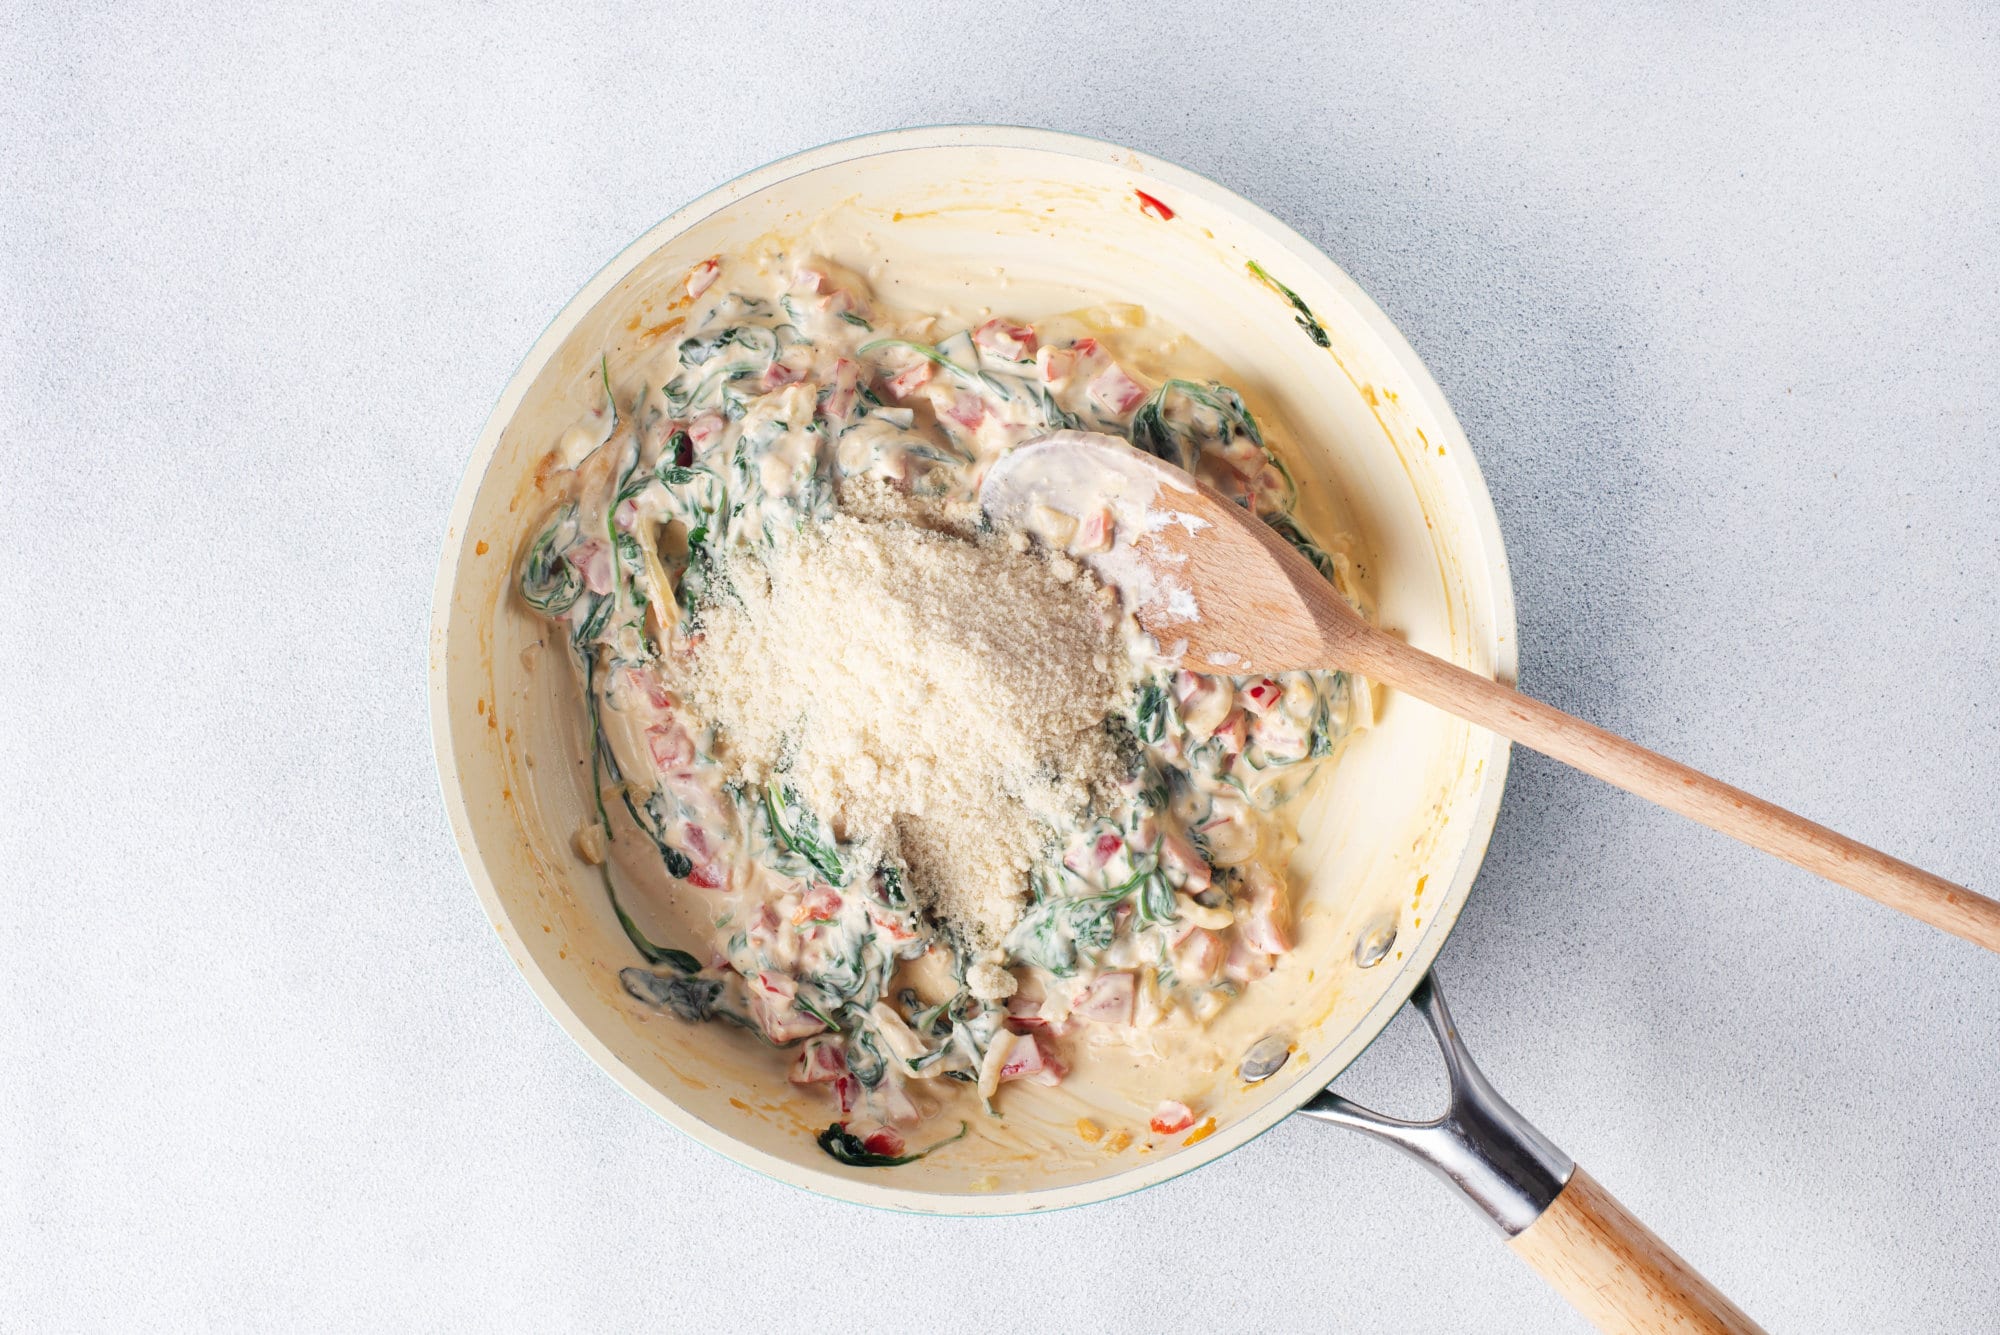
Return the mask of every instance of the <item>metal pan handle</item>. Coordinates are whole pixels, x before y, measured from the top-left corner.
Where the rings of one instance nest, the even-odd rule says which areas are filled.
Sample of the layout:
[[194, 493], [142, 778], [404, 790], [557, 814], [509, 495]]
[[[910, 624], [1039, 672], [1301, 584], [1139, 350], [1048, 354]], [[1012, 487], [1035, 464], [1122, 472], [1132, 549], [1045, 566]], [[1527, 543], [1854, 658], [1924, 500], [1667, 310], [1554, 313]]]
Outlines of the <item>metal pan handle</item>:
[[1327, 1088], [1302, 1107], [1303, 1115], [1368, 1134], [1410, 1155], [1451, 1185], [1500, 1229], [1514, 1251], [1602, 1331], [1643, 1335], [1665, 1332], [1734, 1335], [1762, 1335], [1761, 1328], [1681, 1258], [1499, 1095], [1477, 1066], [1459, 1034], [1435, 979], [1427, 976], [1410, 999], [1425, 1018], [1445, 1060], [1450, 1083], [1449, 1107], [1440, 1118], [1423, 1123], [1376, 1114]]

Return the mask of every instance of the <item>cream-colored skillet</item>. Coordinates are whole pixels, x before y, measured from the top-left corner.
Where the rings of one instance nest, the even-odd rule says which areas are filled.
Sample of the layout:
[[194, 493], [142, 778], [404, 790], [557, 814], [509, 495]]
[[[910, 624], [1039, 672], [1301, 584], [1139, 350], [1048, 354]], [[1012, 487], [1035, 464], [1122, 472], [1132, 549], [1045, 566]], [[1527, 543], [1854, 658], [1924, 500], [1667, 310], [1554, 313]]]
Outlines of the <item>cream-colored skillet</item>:
[[[1305, 798], [1292, 874], [1301, 927], [1283, 998], [1286, 1061], [1248, 1041], [1205, 1096], [1217, 1125], [1206, 1138], [1109, 1150], [1023, 1107], [1007, 1135], [972, 1136], [947, 1153], [887, 1171], [834, 1164], [812, 1142], [817, 1117], [750, 1038], [645, 1012], [618, 987], [617, 970], [636, 961], [593, 876], [568, 847], [584, 802], [567, 765], [575, 713], [555, 674], [529, 669], [541, 627], [509, 596], [511, 559], [542, 515], [538, 475], [552, 440], [593, 405], [601, 356], [619, 380], [671, 323], [684, 274], [710, 255], [744, 252], [773, 231], [833, 223], [914, 264], [957, 265], [1023, 300], [1039, 284], [1142, 305], [1247, 377], [1245, 387], [1272, 421], [1312, 424], [1293, 455], [1309, 524], [1359, 536], [1377, 621], [1406, 641], [1487, 678], [1511, 681], [1516, 661], [1512, 591], [1494, 512], [1470, 449], [1443, 396], [1389, 320], [1322, 254], [1269, 214], [1204, 178], [1113, 144], [998, 126], [899, 131], [827, 146], [766, 166], [695, 201], [640, 238], [585, 287], [537, 341], [491, 413], [452, 510], [436, 587], [429, 654], [433, 728], [445, 804], [475, 888], [509, 954], [558, 1023], [628, 1091], [691, 1138], [761, 1173], [843, 1200], [920, 1213], [996, 1216], [1091, 1204], [1168, 1179], [1241, 1147], [1295, 1111], [1361, 1126], [1428, 1153], [1527, 1247], [1575, 1264], [1575, 1294], [1662, 1295], [1652, 1314], [1629, 1303], [1592, 1310], [1608, 1328], [1655, 1329], [1707, 1292], [1478, 1081], [1425, 978], [1472, 888], [1498, 809], [1509, 753], [1506, 741], [1432, 709], [1391, 705]], [[1458, 1090], [1451, 1114], [1432, 1131], [1386, 1124], [1322, 1092], [1414, 995], [1444, 1040]]]

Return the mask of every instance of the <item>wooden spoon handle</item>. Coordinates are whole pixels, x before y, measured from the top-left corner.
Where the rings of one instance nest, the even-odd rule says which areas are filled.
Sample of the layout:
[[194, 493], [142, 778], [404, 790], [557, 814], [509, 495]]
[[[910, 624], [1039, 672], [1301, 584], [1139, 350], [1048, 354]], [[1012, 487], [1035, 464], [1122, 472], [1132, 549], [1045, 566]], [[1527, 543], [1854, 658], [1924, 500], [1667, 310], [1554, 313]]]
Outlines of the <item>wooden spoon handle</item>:
[[1414, 647], [1373, 627], [1344, 638], [1339, 659], [1344, 665], [1456, 715], [1989, 950], [2000, 952], [2000, 903], [1889, 855]]
[[1579, 1165], [1556, 1199], [1536, 1221], [1507, 1244], [1594, 1325], [1612, 1335], [1763, 1335], [1758, 1325], [1646, 1227]]

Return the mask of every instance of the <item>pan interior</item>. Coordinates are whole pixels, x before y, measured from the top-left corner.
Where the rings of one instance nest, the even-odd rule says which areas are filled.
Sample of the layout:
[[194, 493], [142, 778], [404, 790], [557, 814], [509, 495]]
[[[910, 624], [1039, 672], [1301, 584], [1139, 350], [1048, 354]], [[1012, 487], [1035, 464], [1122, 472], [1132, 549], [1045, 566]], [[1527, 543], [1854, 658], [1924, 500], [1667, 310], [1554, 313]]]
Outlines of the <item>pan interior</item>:
[[[1376, 620], [1420, 646], [1482, 672], [1512, 676], [1512, 604], [1490, 504], [1449, 408], [1402, 341], [1351, 283], [1287, 229], [1208, 181], [1107, 145], [1024, 130], [913, 131], [830, 147], [762, 170], [690, 206], [615, 260], [550, 328], [497, 406], [461, 493], [441, 570], [432, 644], [433, 711], [447, 802], [475, 884], [512, 956], [560, 1021], [628, 1089], [688, 1133], [766, 1173], [852, 1200], [930, 1212], [996, 1213], [1080, 1203], [1160, 1180], [1243, 1142], [1288, 1112], [1365, 1047], [1431, 962], [1467, 894], [1491, 825], [1507, 758], [1504, 744], [1423, 706], [1397, 698], [1296, 803], [1301, 840], [1291, 866], [1300, 941], [1242, 1043], [1277, 1030], [1297, 1047], [1277, 1077], [1252, 1086], [1218, 1070], [1201, 1091], [1216, 1130], [1193, 1145], [1085, 1139], [1068, 1104], [1025, 1105], [950, 1151], [897, 1169], [850, 1169], [825, 1158], [810, 1137], [831, 1118], [816, 1094], [800, 1095], [766, 1048], [725, 1026], [690, 1027], [636, 1007], [617, 985], [617, 969], [635, 962], [595, 875], [568, 843], [586, 810], [575, 686], [566, 673], [528, 666], [545, 627], [509, 596], [512, 558], [545, 509], [535, 472], [559, 434], [593, 404], [600, 355], [616, 380], [671, 317], [690, 266], [782, 235], [851, 263], [865, 249], [891, 260], [877, 293], [898, 305], [990, 306], [1023, 319], [1098, 302], [1130, 303], [1194, 338], [1269, 427], [1301, 483], [1303, 515], [1315, 532], [1351, 534]], [[1248, 268], [1253, 261], [1299, 295], [1326, 336], [1322, 347], [1290, 304]], [[1137, 190], [1169, 204], [1173, 218], [1143, 206]], [[962, 286], [947, 294], [926, 290], [941, 274]]]

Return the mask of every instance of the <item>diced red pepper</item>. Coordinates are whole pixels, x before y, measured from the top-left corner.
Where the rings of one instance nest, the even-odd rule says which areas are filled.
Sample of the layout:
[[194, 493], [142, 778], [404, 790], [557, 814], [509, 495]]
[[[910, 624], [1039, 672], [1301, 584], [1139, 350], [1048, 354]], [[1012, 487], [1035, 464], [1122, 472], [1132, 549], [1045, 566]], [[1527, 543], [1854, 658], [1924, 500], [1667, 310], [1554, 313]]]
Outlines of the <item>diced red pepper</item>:
[[1196, 895], [1207, 889], [1211, 882], [1211, 869], [1191, 841], [1174, 832], [1164, 836], [1161, 847], [1162, 862], [1168, 870], [1178, 873], [1181, 879], [1180, 889], [1191, 895]]
[[1114, 363], [1093, 379], [1088, 387], [1091, 397], [1110, 412], [1121, 414], [1131, 411], [1145, 400], [1148, 390]]
[[891, 944], [900, 944], [916, 939], [917, 935], [906, 916], [871, 905], [867, 908], [869, 920], [879, 934]]
[[830, 1082], [839, 1079], [847, 1071], [842, 1041], [836, 1038], [813, 1038], [806, 1041], [788, 1078], [791, 1083], [802, 1084]]
[[1238, 923], [1238, 930], [1247, 946], [1255, 950], [1272, 955], [1287, 954], [1291, 948], [1283, 926], [1275, 914], [1266, 909], [1254, 911]]
[[832, 920], [839, 912], [843, 904], [841, 896], [831, 887], [822, 883], [814, 883], [803, 897], [799, 909], [792, 915], [794, 924]]
[[851, 412], [858, 397], [858, 368], [855, 363], [846, 359], [838, 359], [835, 365], [832, 385], [822, 409], [823, 415], [832, 422], [843, 423]]
[[1240, 931], [1237, 938], [1232, 944], [1224, 961], [1224, 972], [1231, 979], [1240, 982], [1252, 982], [1267, 976], [1272, 970], [1272, 957], [1270, 953], [1256, 949], [1243, 940]]
[[788, 975], [765, 971], [746, 978], [750, 1007], [761, 1028], [772, 1041], [780, 1044], [819, 1033], [825, 1029], [824, 1022], [795, 1006], [798, 983]]
[[720, 257], [710, 257], [691, 269], [686, 279], [686, 290], [690, 299], [697, 298], [713, 284], [719, 274], [720, 264]]
[[1226, 958], [1227, 948], [1223, 939], [1218, 933], [1206, 929], [1196, 928], [1191, 931], [1176, 952], [1177, 969], [1184, 980], [1191, 983], [1204, 983], [1212, 980]]
[[932, 380], [934, 373], [934, 366], [929, 360], [920, 361], [889, 377], [884, 382], [884, 387], [892, 397], [899, 399], [908, 398]]
[[1028, 361], [1035, 356], [1037, 345], [1036, 333], [1032, 327], [1013, 323], [995, 318], [984, 322], [973, 331], [973, 342], [983, 352], [999, 360], [1016, 363]]
[[594, 594], [608, 594], [615, 587], [610, 546], [591, 538], [570, 548], [564, 555], [565, 560], [575, 569], [588, 589]]
[[1001, 1068], [1000, 1081], [1006, 1081], [1021, 1078], [1040, 1071], [1043, 1065], [1043, 1056], [1039, 1044], [1032, 1034], [1017, 1037], [1009, 1047], [1007, 1057]]
[[720, 414], [704, 413], [693, 419], [686, 428], [691, 443], [697, 451], [704, 452], [723, 434], [727, 422]]
[[1164, 1135], [1177, 1133], [1193, 1125], [1195, 1115], [1185, 1103], [1169, 1100], [1160, 1103], [1153, 1112], [1149, 1125], [1155, 1133]]
[[1051, 384], [1057, 384], [1066, 380], [1075, 367], [1076, 355], [1072, 350], [1047, 347], [1043, 347], [1036, 353], [1036, 364], [1043, 380]]
[[1040, 1013], [1043, 1002], [1040, 998], [1025, 996], [1017, 992], [1014, 996], [1009, 997], [1005, 1003], [1008, 1014], [1006, 1021], [1008, 1028], [1018, 1034], [1051, 1027], [1049, 1022]]
[[720, 867], [714, 862], [704, 862], [693, 865], [686, 878], [689, 883], [701, 888], [715, 890], [723, 889], [726, 884], [726, 878]]
[[1159, 199], [1145, 191], [1135, 189], [1134, 193], [1138, 200], [1141, 210], [1149, 216], [1162, 221], [1171, 221], [1175, 216], [1175, 211]]
[[1120, 971], [1102, 975], [1093, 981], [1088, 990], [1071, 1004], [1071, 1014], [1080, 1018], [1104, 1024], [1130, 1024], [1133, 1015], [1135, 1000], [1135, 982], [1132, 973]]
[[1038, 1084], [1055, 1085], [1066, 1073], [1066, 1069], [1043, 1044], [1047, 1041], [1040, 1033], [1015, 1036], [1009, 1049], [998, 1079], [1003, 1082], [1024, 1078]]
[[1283, 955], [1291, 950], [1289, 934], [1290, 911], [1282, 881], [1258, 868], [1254, 868], [1250, 881], [1252, 892], [1250, 913], [1238, 921], [1238, 935], [1247, 947], [1271, 955]]
[[1277, 704], [1283, 693], [1282, 688], [1275, 680], [1265, 677], [1258, 680], [1241, 689], [1245, 707], [1260, 717]]
[[986, 404], [978, 394], [970, 391], [957, 391], [944, 411], [944, 416], [956, 424], [969, 430], [977, 428], [986, 417]]
[[759, 382], [762, 389], [768, 392], [803, 379], [803, 371], [782, 361], [773, 361], [763, 374]]
[[663, 771], [680, 769], [693, 759], [693, 746], [687, 732], [676, 723], [669, 722], [648, 727], [646, 733], [649, 750], [655, 765]]
[[1090, 843], [1081, 848], [1074, 848], [1064, 855], [1063, 864], [1079, 874], [1086, 874], [1102, 867], [1124, 847], [1122, 836], [1107, 832], [1099, 835]]
[[672, 697], [662, 682], [652, 674], [637, 668], [628, 668], [625, 672], [626, 681], [632, 689], [643, 695], [649, 704], [657, 710], [670, 710], [673, 704]]
[[863, 1138], [863, 1146], [869, 1153], [889, 1157], [901, 1156], [905, 1148], [904, 1138], [892, 1128], [883, 1127], [872, 1132]]
[[1072, 550], [1081, 553], [1092, 553], [1109, 551], [1115, 542], [1115, 520], [1109, 507], [1098, 506], [1086, 516], [1071, 544]]

